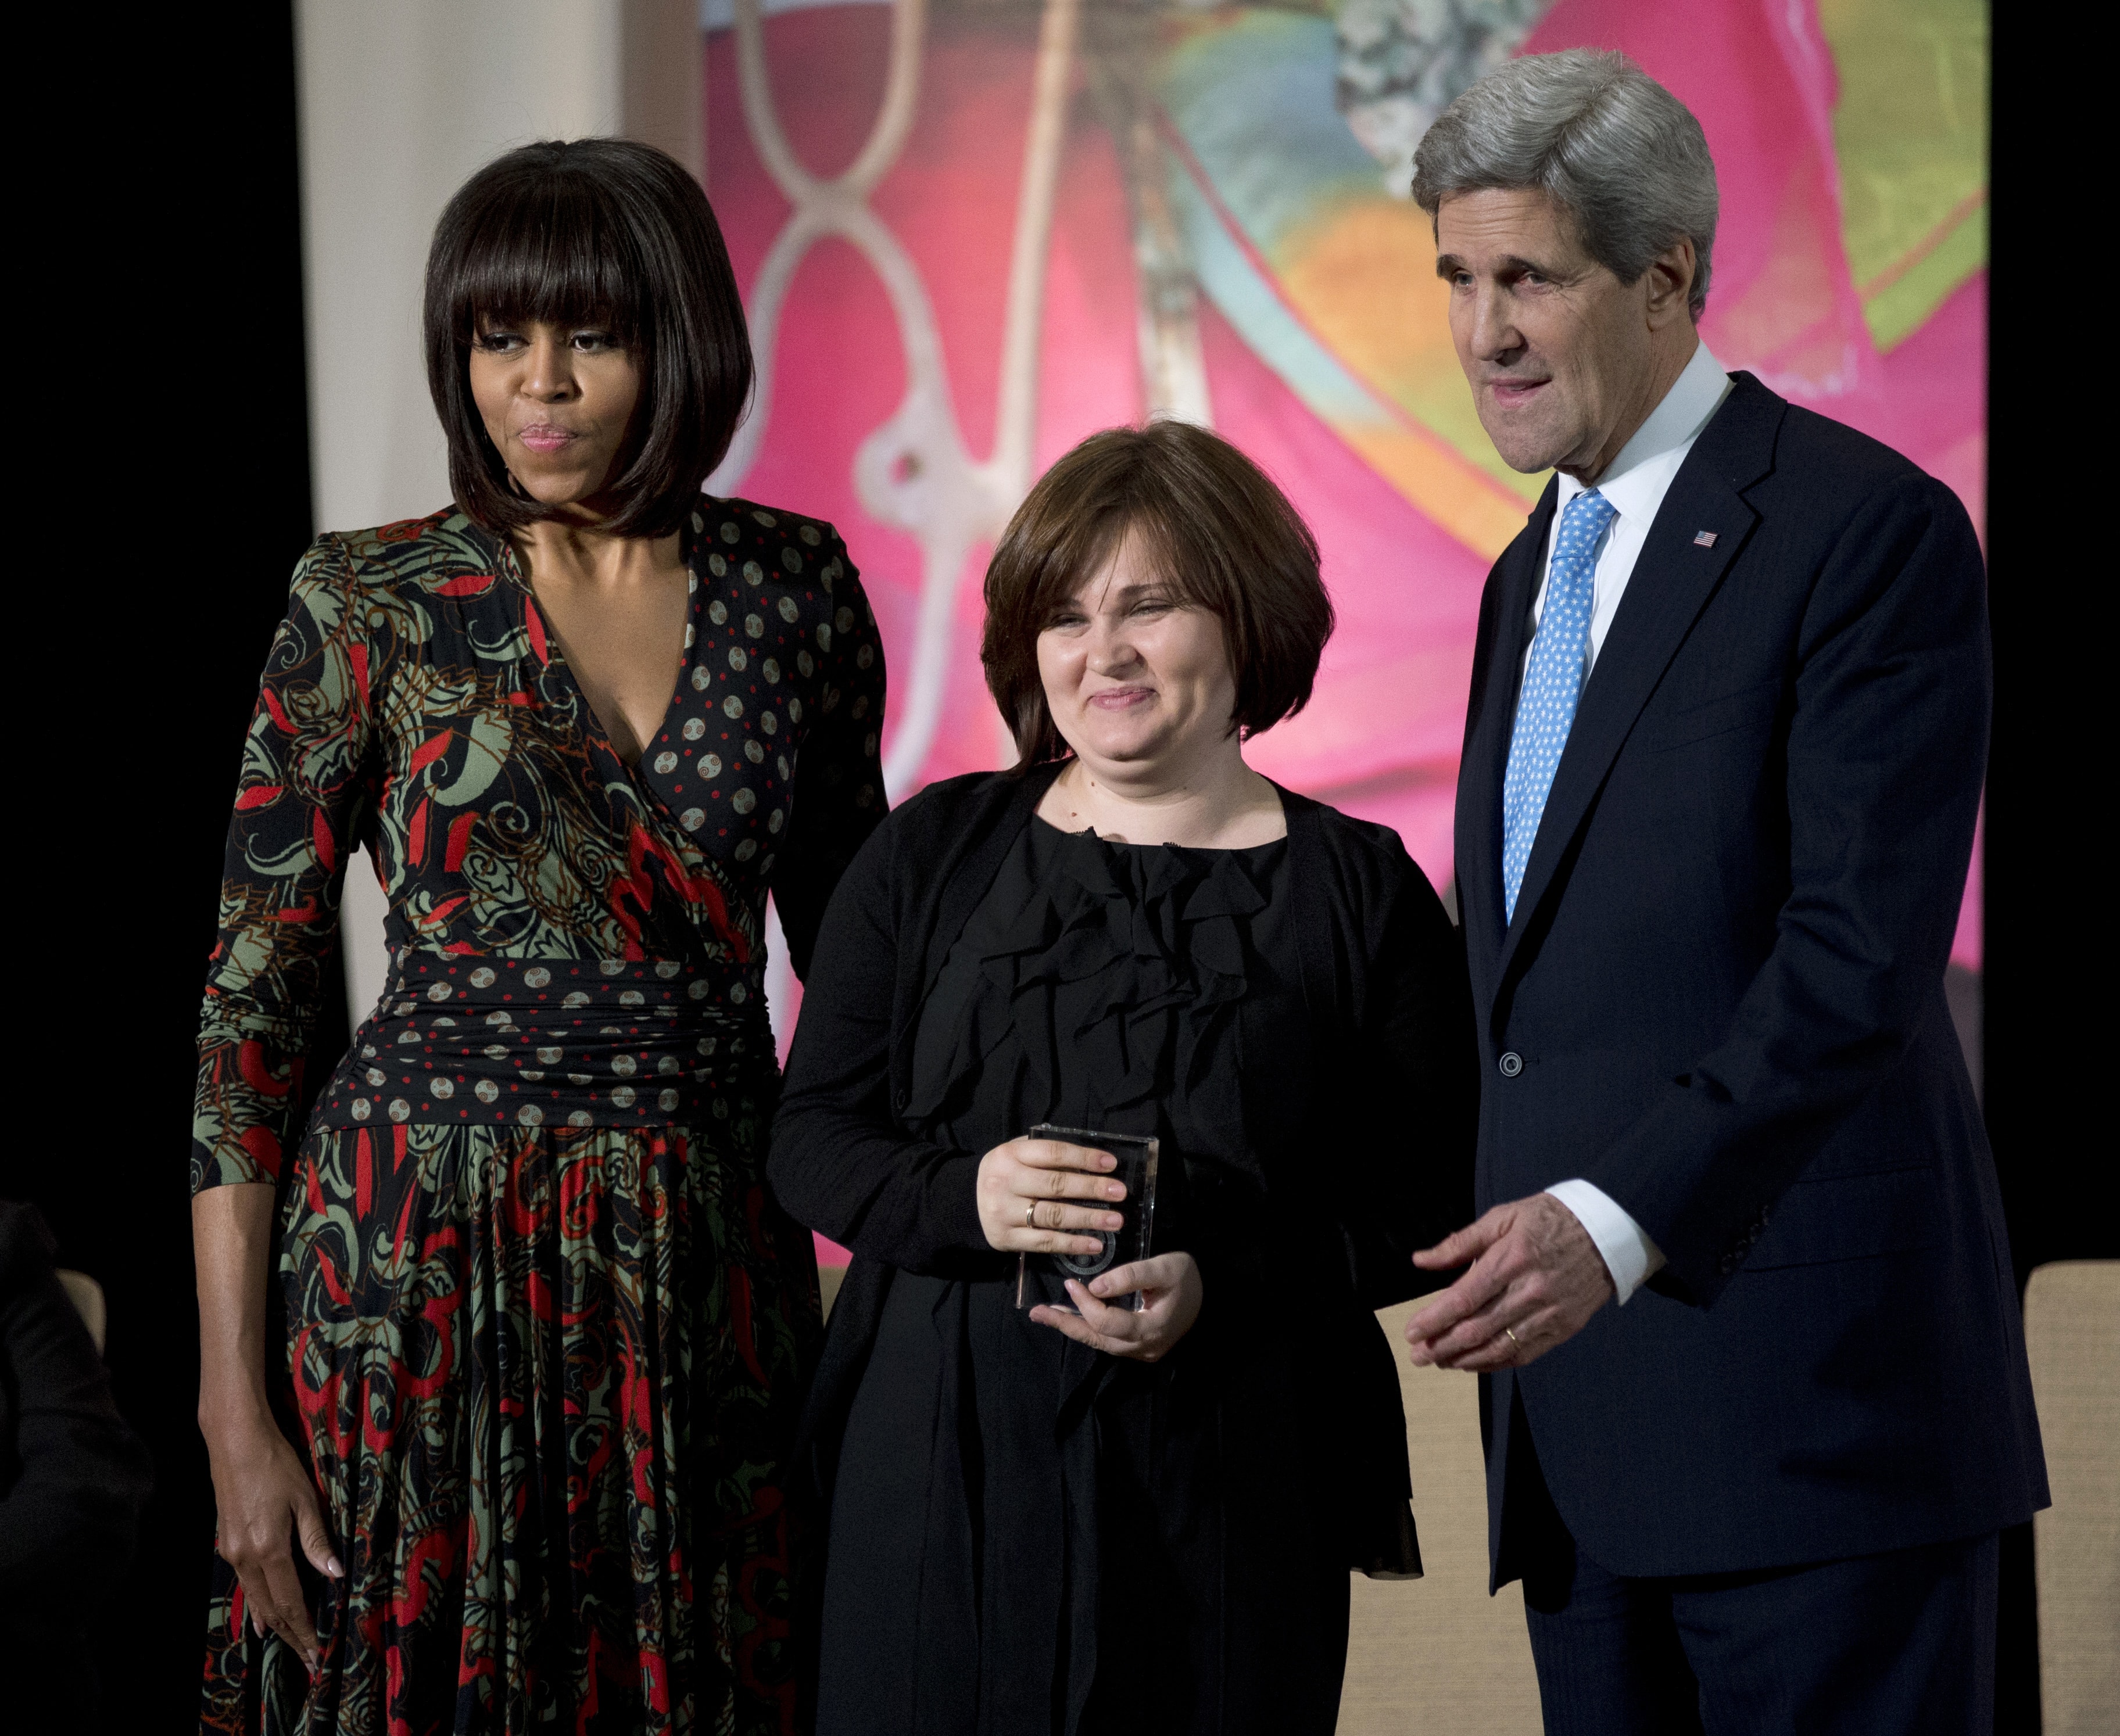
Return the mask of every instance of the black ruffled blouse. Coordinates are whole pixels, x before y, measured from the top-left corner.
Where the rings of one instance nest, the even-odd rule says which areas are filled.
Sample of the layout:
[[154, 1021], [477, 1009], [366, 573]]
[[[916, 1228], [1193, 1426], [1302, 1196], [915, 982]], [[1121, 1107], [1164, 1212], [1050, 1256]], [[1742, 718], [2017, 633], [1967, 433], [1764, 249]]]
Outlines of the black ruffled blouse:
[[[980, 1153], [1041, 1123], [1159, 1135], [1164, 1143], [1154, 1249], [1195, 1253], [1206, 1296], [1200, 1324], [1157, 1366], [1094, 1353], [1017, 1309], [1014, 1257], [989, 1256], [977, 1277], [896, 1274], [848, 1420], [836, 1482], [823, 1621], [820, 1730], [830, 1734], [1331, 1729], [1339, 1689], [1332, 1602], [1343, 1648], [1347, 1565], [1337, 1539], [1285, 1489], [1232, 1504], [1220, 1437], [1226, 1427], [1230, 1328], [1255, 1311], [1225, 1288], [1253, 1282], [1264, 1186], [1240, 1085], [1249, 1069], [1299, 1065], [1310, 1039], [1289, 922], [1285, 842], [1228, 852], [1120, 846], [1031, 821], [945, 960], [918, 1017], [907, 1115], [943, 1146]], [[1230, 1657], [1224, 1639], [1233, 1559], [1274, 1569], [1238, 1585], [1286, 1613], [1323, 1583], [1326, 1610], [1296, 1609], [1274, 1657]]]
[[1244, 852], [1117, 846], [1088, 833], [1070, 835], [1034, 819], [944, 965], [922, 1011], [914, 1043], [913, 1099], [905, 1112], [958, 1149], [982, 1152], [1040, 1123], [1161, 1136], [1177, 1161], [1159, 1202], [1159, 1250], [1192, 1246], [1174, 1237], [1187, 1209], [1186, 1172], [1244, 1163], [1248, 1155], [1239, 1083], [1248, 1062], [1238, 1008], [1262, 996], [1300, 1022], [1301, 988], [1288, 959], [1276, 971], [1286, 901], [1274, 898], [1287, 856], [1285, 840]]

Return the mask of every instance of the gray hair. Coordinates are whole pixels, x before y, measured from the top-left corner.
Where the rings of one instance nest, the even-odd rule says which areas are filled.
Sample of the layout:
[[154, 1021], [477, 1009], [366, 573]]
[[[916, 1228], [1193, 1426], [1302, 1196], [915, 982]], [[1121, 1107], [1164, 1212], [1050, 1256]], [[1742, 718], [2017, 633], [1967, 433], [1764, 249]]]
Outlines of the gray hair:
[[1537, 190], [1570, 214], [1586, 251], [1625, 283], [1634, 284], [1662, 253], [1682, 238], [1691, 239], [1698, 258], [1688, 303], [1695, 320], [1705, 307], [1719, 203], [1714, 166], [1700, 126], [1689, 109], [1624, 53], [1584, 48], [1513, 59], [1481, 79], [1453, 100], [1423, 137], [1414, 156], [1413, 198], [1433, 220], [1447, 197], [1484, 189]]

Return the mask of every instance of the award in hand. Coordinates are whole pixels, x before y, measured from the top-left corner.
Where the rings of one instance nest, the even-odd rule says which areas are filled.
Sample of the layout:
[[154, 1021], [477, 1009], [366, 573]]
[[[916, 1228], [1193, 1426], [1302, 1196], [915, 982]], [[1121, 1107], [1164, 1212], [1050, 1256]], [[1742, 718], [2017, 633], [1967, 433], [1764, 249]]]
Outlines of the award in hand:
[[[1106, 1209], [1117, 1210], [1126, 1221], [1120, 1230], [1080, 1232], [1097, 1237], [1103, 1246], [1097, 1253], [1020, 1254], [1016, 1306], [1021, 1310], [1041, 1303], [1071, 1312], [1078, 1312], [1067, 1299], [1063, 1282], [1070, 1278], [1085, 1284], [1109, 1270], [1147, 1258], [1152, 1251], [1152, 1231], [1160, 1141], [1156, 1138], [1042, 1124], [1030, 1129], [1028, 1136], [1109, 1152], [1117, 1163], [1111, 1177], [1126, 1186], [1126, 1199]], [[1136, 1290], [1121, 1304], [1138, 1311], [1146, 1306], [1142, 1293]], [[1040, 1274], [1051, 1282], [1039, 1283]]]

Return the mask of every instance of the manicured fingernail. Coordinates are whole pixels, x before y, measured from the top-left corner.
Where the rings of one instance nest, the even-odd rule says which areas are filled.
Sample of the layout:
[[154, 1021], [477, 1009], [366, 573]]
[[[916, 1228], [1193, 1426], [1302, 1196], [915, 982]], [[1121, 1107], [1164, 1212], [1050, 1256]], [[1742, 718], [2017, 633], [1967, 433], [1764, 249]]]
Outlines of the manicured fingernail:
[[346, 1571], [336, 1556], [328, 1557], [326, 1566], [328, 1572], [333, 1577], [342, 1578], [346, 1576]]

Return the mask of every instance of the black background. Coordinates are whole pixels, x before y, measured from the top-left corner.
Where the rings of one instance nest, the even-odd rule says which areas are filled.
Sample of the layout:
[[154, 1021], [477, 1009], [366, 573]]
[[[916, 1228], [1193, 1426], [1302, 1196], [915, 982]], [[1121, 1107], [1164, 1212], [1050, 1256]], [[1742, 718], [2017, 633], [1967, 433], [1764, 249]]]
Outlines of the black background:
[[[14, 63], [18, 84], [63, 110], [17, 134], [14, 244], [17, 425], [10, 604], [18, 746], [9, 837], [24, 1005], [16, 1018], [15, 1136], [0, 1145], [0, 1191], [37, 1201], [61, 1241], [61, 1260], [98, 1278], [110, 1302], [109, 1366], [121, 1407], [152, 1446], [159, 1481], [130, 1582], [97, 1622], [108, 1636], [109, 1728], [151, 1735], [195, 1724], [212, 1506], [196, 1423], [197, 1345], [185, 1166], [193, 1035], [240, 739], [292, 564], [311, 536], [293, 39], [290, 15], [271, 6], [132, 9]], [[2091, 635], [2080, 599], [2113, 569], [2103, 506], [2080, 517], [2067, 494], [2110, 465], [2086, 407], [2108, 397], [2102, 301], [2071, 293], [2104, 281], [2083, 269], [2084, 226], [2051, 193], [2053, 163], [2094, 161], [2058, 139], [2049, 18], [2005, 7], [1997, 17], [1990, 539], [1997, 697], [1987, 834], [1986, 1099], [2019, 1274], [2055, 1258], [2120, 1257], [2113, 1217], [2081, 1194], [2080, 1077], [2094, 1061], [2086, 1019], [2112, 894], [2081, 828], [2094, 790], [2060, 780], [2094, 754], [2101, 788], [2113, 732], [2081, 728]], [[2039, 1729], [2029, 1529], [2006, 1539], [1997, 1730]]]

